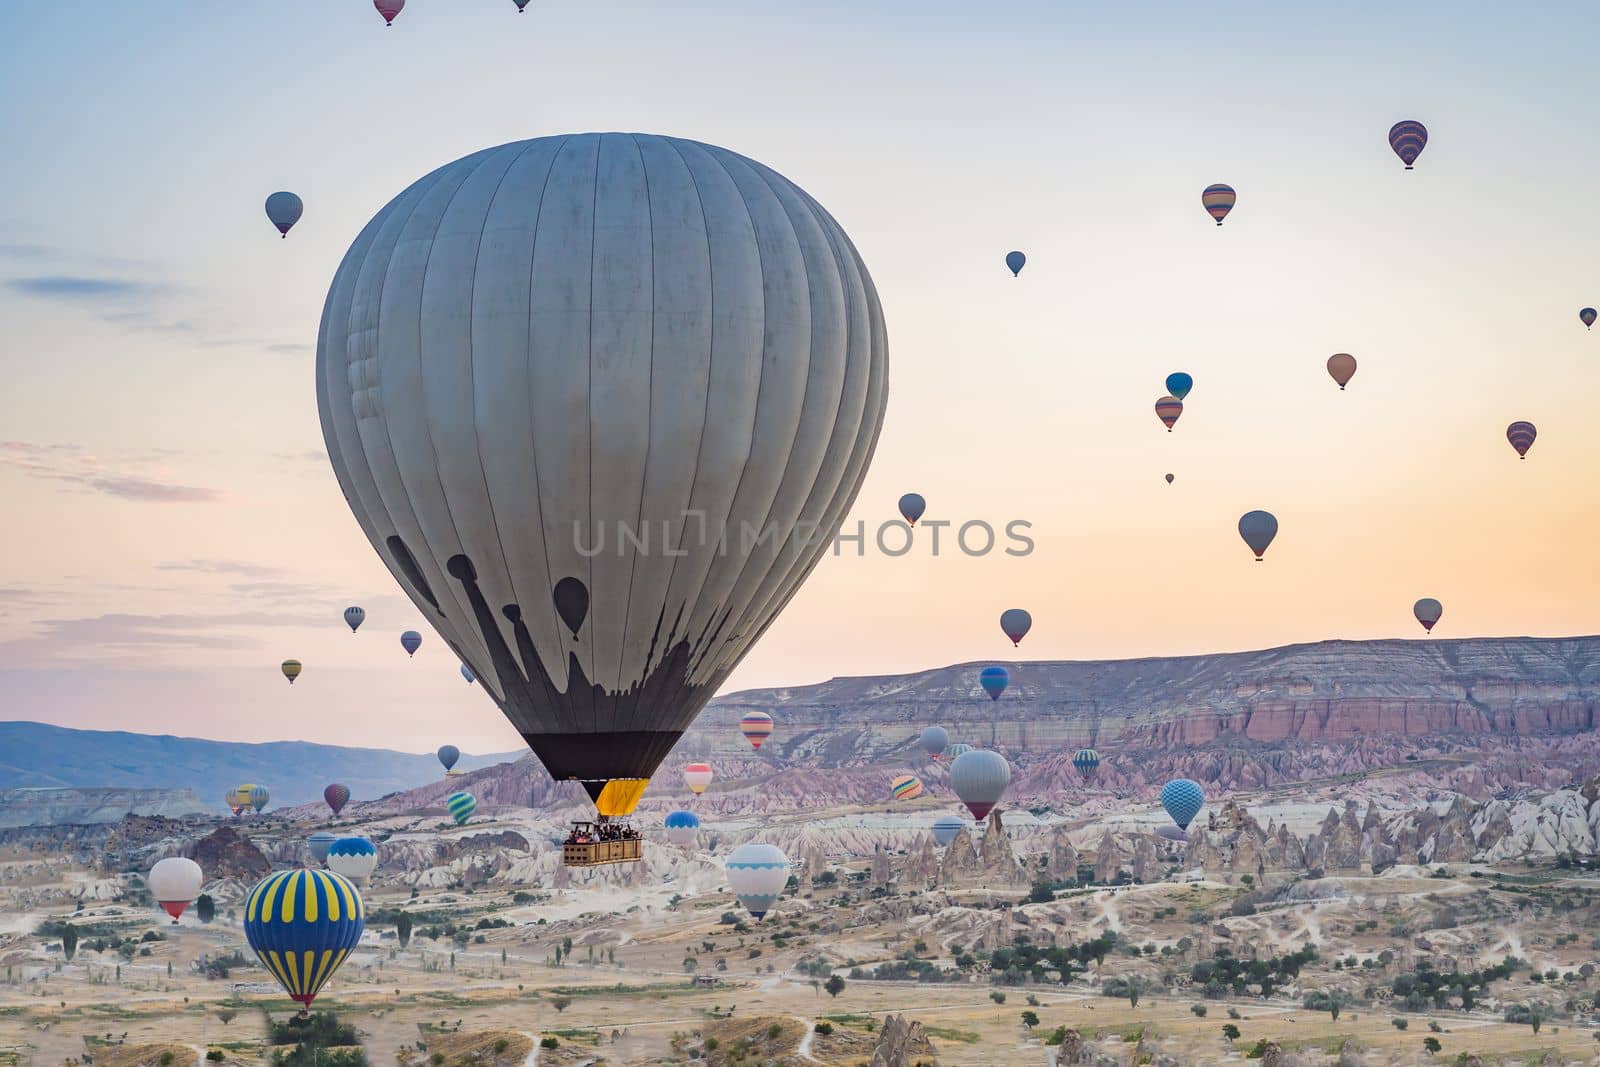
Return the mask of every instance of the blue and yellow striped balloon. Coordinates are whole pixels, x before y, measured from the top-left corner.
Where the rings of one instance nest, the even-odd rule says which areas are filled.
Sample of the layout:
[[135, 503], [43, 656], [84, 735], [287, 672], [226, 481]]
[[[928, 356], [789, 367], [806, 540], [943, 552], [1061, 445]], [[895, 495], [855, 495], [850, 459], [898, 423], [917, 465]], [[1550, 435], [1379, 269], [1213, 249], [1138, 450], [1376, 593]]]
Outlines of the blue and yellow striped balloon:
[[1072, 763], [1083, 779], [1090, 780], [1094, 777], [1100, 764], [1100, 758], [1096, 750], [1089, 748], [1084, 748], [1077, 751], [1072, 758]]
[[458, 825], [464, 825], [470, 818], [476, 810], [477, 804], [476, 798], [469, 792], [462, 791], [450, 795], [447, 799], [446, 804], [448, 812]]
[[304, 1010], [359, 942], [364, 926], [364, 907], [359, 893], [349, 881], [333, 872], [303, 868], [271, 874], [254, 886], [245, 903], [245, 934], [251, 948], [280, 985]]

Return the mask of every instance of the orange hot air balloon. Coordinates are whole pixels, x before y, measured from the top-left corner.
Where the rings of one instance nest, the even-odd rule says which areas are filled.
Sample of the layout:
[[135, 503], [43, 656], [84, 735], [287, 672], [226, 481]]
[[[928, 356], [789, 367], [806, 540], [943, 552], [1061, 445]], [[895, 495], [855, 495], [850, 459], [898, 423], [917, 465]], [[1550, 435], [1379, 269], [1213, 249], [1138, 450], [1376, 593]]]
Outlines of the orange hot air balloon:
[[1339, 386], [1342, 392], [1357, 370], [1357, 362], [1353, 356], [1347, 353], [1336, 353], [1329, 358], [1327, 362], [1328, 373]]

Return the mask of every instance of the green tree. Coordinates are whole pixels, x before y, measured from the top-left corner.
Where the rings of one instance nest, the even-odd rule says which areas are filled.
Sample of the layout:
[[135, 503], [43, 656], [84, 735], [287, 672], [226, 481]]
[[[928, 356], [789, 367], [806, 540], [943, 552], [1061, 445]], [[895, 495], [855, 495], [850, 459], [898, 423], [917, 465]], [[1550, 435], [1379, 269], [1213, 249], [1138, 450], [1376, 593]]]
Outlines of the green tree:
[[559, 1014], [563, 1012], [572, 1002], [571, 998], [566, 996], [558, 996], [551, 999], [551, 1004]]
[[407, 948], [413, 932], [413, 919], [407, 912], [401, 911], [396, 917], [396, 930], [399, 943], [402, 948]]
[[1430, 1035], [1424, 1038], [1423, 1043], [1424, 1048], [1431, 1054], [1435, 1054], [1441, 1051], [1442, 1045], [1438, 1039]]
[[835, 973], [829, 977], [824, 984], [823, 989], [831, 995], [829, 996], [835, 998], [846, 989], [846, 983], [844, 979]]
[[78, 934], [74, 926], [70, 923], [63, 923], [61, 929], [61, 941], [63, 954], [66, 960], [70, 961], [75, 957], [78, 941]]
[[1137, 1008], [1139, 1000], [1144, 990], [1144, 983], [1143, 979], [1137, 978], [1129, 978], [1126, 984], [1126, 994], [1130, 1002], [1130, 1008]]
[[201, 893], [195, 901], [196, 916], [203, 923], [211, 923], [215, 917], [215, 903], [213, 898], [208, 894]]
[[1021, 1020], [1024, 1026], [1030, 1031], [1039, 1024], [1039, 1017], [1033, 1010], [1026, 1010], [1021, 1013]]
[[1223, 1024], [1222, 1030], [1223, 1036], [1230, 1042], [1236, 1041], [1240, 1036], [1240, 1031], [1238, 1027], [1232, 1023]]

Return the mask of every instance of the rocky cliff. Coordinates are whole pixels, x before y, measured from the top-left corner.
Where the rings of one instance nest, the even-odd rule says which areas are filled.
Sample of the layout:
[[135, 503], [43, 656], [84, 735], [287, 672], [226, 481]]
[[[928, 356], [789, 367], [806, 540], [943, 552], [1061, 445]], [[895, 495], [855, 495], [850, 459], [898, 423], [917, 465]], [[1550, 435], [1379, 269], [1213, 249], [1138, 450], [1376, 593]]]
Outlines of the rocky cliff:
[[63, 825], [90, 825], [116, 823], [128, 815], [176, 817], [206, 813], [207, 807], [191, 789], [82, 788], [19, 788], [0, 790], [0, 828]]

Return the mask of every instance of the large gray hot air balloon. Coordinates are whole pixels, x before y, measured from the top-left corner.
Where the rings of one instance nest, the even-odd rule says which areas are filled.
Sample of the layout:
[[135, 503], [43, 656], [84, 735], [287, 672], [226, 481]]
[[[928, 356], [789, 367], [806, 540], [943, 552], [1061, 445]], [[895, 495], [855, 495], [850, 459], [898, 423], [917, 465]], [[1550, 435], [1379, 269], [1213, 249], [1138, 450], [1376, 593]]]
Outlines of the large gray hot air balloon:
[[983, 820], [1000, 800], [1009, 783], [1011, 772], [1009, 764], [999, 753], [989, 750], [975, 749], [959, 755], [952, 765], [948, 783], [976, 820]]
[[444, 166], [403, 191], [366, 226], [345, 257], [327, 297], [318, 349], [317, 389], [325, 442], [345, 496], [371, 543], [432, 626], [487, 689], [556, 779], [582, 781], [603, 816], [628, 814], [659, 762], [825, 553], [829, 534], [856, 497], [875, 444], [886, 404], [887, 339], [875, 288], [841, 227], [803, 191], [771, 169], [720, 147], [637, 133], [545, 137], [488, 149]]
[[919, 743], [931, 758], [937, 760], [949, 745], [949, 736], [947, 731], [942, 727], [936, 725], [927, 727], [922, 731], [919, 737]]
[[1240, 535], [1254, 554], [1257, 561], [1262, 561], [1265, 552], [1274, 539], [1278, 531], [1278, 520], [1270, 513], [1259, 509], [1247, 513], [1239, 519], [1238, 528]]

